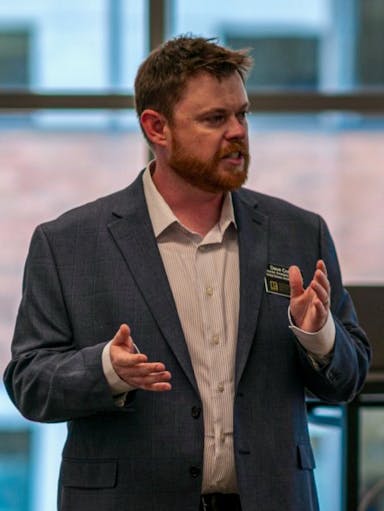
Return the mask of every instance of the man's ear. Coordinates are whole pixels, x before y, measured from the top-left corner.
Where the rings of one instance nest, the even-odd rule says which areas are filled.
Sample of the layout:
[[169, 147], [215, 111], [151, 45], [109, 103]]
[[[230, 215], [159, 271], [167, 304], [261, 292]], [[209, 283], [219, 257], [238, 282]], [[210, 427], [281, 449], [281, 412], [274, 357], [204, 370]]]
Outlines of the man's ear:
[[152, 144], [157, 145], [165, 146], [167, 142], [167, 122], [164, 116], [160, 113], [154, 110], [150, 109], [145, 109], [140, 116], [140, 120], [142, 128], [146, 134], [147, 137]]

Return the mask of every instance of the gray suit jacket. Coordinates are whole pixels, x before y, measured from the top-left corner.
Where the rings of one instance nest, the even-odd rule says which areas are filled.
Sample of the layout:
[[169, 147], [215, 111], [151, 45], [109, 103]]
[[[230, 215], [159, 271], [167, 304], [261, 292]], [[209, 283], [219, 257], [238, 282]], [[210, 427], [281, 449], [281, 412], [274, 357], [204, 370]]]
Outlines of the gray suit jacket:
[[[126, 189], [69, 212], [54, 221], [39, 226], [34, 233], [25, 269], [24, 288], [12, 346], [12, 359], [5, 373], [5, 383], [12, 400], [27, 418], [43, 422], [68, 421], [68, 438], [64, 448], [58, 499], [61, 511], [166, 511], [170, 510], [197, 511], [200, 496], [204, 430], [200, 398], [191, 362], [147, 211], [140, 177]], [[308, 435], [305, 401], [305, 387], [323, 400], [331, 402], [350, 400], [362, 386], [369, 364], [369, 348], [365, 335], [359, 327], [351, 300], [342, 286], [336, 253], [325, 223], [320, 217], [277, 199], [243, 189], [232, 194], [238, 227], [240, 258], [240, 310], [236, 365], [236, 391], [234, 407], [234, 442], [239, 491], [244, 511], [311, 511], [318, 509], [313, 477], [314, 461]], [[331, 363], [320, 372], [315, 369], [289, 329], [287, 322], [288, 298], [265, 292], [264, 279], [268, 263], [284, 266], [299, 264], [306, 286], [311, 279], [318, 258], [325, 259], [332, 288], [332, 310], [336, 325], [336, 343]], [[102, 370], [101, 355], [104, 346], [123, 322], [128, 323], [143, 352], [152, 360], [161, 360], [172, 373], [173, 391], [165, 393], [133, 391], [122, 409], [115, 405]]]

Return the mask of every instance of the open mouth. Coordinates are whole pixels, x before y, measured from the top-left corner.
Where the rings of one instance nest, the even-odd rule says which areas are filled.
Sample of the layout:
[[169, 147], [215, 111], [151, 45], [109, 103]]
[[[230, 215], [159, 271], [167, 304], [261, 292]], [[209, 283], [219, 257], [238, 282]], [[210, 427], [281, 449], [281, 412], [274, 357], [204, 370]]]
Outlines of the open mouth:
[[228, 153], [227, 155], [225, 155], [226, 158], [235, 159], [240, 158], [242, 157], [242, 153], [239, 151], [235, 152]]
[[244, 157], [242, 152], [238, 151], [233, 151], [235, 152], [231, 152], [224, 155], [223, 158], [224, 159], [236, 165], [240, 164], [244, 161]]

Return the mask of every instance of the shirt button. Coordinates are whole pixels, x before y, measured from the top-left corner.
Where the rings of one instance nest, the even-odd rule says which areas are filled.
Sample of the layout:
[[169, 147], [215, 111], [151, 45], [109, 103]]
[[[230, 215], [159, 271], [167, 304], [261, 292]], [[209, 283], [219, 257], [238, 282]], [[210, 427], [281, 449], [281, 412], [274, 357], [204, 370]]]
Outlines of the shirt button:
[[201, 471], [201, 469], [200, 468], [195, 466], [191, 466], [189, 470], [192, 477], [192, 478], [196, 478], [200, 475]]
[[220, 384], [219, 386], [218, 384], [217, 391], [221, 393], [224, 392], [224, 385]]
[[214, 345], [218, 345], [219, 343], [219, 336], [220, 335], [216, 334], [212, 336], [212, 342]]
[[211, 286], [207, 286], [206, 289], [206, 293], [208, 296], [212, 296], [213, 294], [213, 288]]
[[200, 417], [201, 411], [201, 407], [197, 406], [193, 406], [191, 410], [192, 417], [196, 419]]

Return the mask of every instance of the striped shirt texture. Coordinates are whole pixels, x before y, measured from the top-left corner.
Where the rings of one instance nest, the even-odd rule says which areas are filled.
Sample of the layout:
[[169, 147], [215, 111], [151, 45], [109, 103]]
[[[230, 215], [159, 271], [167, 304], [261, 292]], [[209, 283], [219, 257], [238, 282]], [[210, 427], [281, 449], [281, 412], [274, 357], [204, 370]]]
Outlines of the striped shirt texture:
[[233, 418], [235, 357], [238, 328], [239, 304], [239, 269], [237, 233], [230, 193], [225, 197], [219, 222], [203, 237], [190, 231], [180, 223], [158, 191], [152, 181], [148, 167], [143, 177], [145, 195], [153, 228], [175, 302], [197, 382], [203, 407], [205, 436], [202, 492], [235, 492], [237, 488], [235, 471], [233, 441]]

